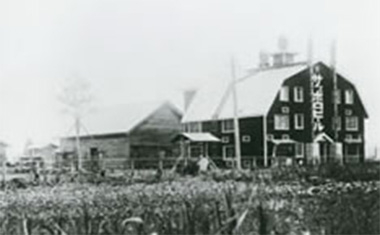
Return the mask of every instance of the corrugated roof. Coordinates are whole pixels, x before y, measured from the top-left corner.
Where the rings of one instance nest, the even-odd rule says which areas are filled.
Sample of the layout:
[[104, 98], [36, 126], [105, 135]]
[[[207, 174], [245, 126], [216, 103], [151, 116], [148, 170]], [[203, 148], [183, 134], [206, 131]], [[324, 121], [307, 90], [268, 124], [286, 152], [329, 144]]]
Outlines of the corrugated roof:
[[121, 105], [117, 105], [100, 108], [95, 110], [82, 120], [82, 122], [87, 132], [83, 135], [98, 135], [109, 134], [128, 133], [148, 117], [152, 114], [159, 108], [164, 105], [168, 105], [173, 106], [167, 102], [148, 102], [146, 103], [138, 103]]
[[[267, 113], [279, 90], [283, 82], [288, 78], [302, 71], [308, 67], [304, 64], [297, 64], [297, 65], [260, 71], [244, 79], [238, 81], [236, 86], [238, 106], [238, 116], [242, 117], [259, 116]], [[232, 93], [228, 84], [217, 84], [214, 86], [205, 88], [199, 91], [181, 121], [185, 122], [202, 121], [216, 119], [227, 119], [233, 117]], [[222, 102], [224, 95], [226, 98], [224, 102]]]

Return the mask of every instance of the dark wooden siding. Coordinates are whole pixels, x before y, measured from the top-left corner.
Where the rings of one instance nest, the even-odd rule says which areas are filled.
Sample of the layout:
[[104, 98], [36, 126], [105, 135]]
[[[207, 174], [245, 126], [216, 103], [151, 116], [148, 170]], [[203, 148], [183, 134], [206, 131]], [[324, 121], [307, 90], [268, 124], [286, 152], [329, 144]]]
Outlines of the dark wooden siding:
[[[289, 135], [290, 138], [300, 142], [310, 143], [312, 141], [311, 106], [310, 77], [308, 69], [284, 81], [283, 85], [289, 87], [289, 101], [285, 102], [279, 100], [279, 95], [278, 93], [268, 113], [267, 121], [268, 123], [268, 133], [273, 135], [276, 138], [280, 138], [285, 134]], [[338, 141], [343, 143], [348, 134], [355, 136], [360, 135], [363, 141], [360, 145], [361, 155], [364, 156], [364, 119], [366, 118], [367, 114], [355, 86], [346, 79], [338, 75], [337, 80], [337, 88], [340, 90], [341, 102], [338, 106], [338, 115], [341, 119], [341, 129], [338, 133]], [[323, 90], [324, 115], [323, 122], [325, 127], [324, 132], [332, 138], [334, 138], [333, 119], [334, 114], [333, 93], [333, 83], [332, 70], [322, 63], [318, 63], [323, 78], [322, 82]], [[282, 107], [288, 107], [289, 109], [290, 126], [288, 131], [274, 130], [274, 114], [282, 114]], [[354, 116], [358, 117], [359, 123], [359, 127], [358, 131], [350, 131], [346, 130], [345, 119], [348, 116], [346, 112], [348, 109], [353, 113], [349, 116]], [[294, 114], [299, 113], [304, 114], [304, 130], [296, 130], [294, 127]], [[294, 86], [302, 86], [304, 91], [304, 101], [301, 103], [294, 102]], [[346, 104], [345, 95], [345, 91], [349, 89], [354, 92], [354, 104]]]
[[166, 155], [173, 155], [172, 151], [171, 151], [174, 147], [172, 141], [173, 137], [180, 133], [181, 129], [180, 120], [181, 116], [168, 105], [164, 105], [136, 127], [134, 130], [130, 132], [130, 139], [131, 151], [132, 157], [139, 157], [146, 158], [159, 156], [158, 155], [160, 151], [164, 151]]
[[[181, 115], [176, 111], [172, 109], [170, 105], [163, 105], [156, 111], [142, 122], [133, 130], [129, 133], [118, 133], [107, 135], [87, 136], [81, 137], [81, 148], [82, 154], [85, 160], [89, 160], [91, 148], [95, 148], [104, 154], [105, 166], [109, 168], [122, 168], [128, 165], [127, 161], [130, 158], [156, 158], [163, 150], [167, 156], [172, 155], [174, 147], [172, 144], [171, 139], [180, 132], [180, 123]], [[67, 152], [75, 152], [75, 138], [63, 138], [61, 141], [61, 148]]]

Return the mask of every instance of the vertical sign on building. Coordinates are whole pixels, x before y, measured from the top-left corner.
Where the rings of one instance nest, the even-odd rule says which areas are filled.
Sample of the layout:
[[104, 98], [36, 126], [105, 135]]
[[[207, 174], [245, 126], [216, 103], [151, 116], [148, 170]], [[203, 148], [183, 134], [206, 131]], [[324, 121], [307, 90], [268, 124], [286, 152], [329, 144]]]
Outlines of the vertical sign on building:
[[323, 119], [324, 113], [323, 93], [323, 89], [322, 82], [323, 78], [320, 72], [320, 69], [318, 65], [315, 65], [312, 69], [311, 81], [312, 95], [312, 126], [313, 136], [316, 136], [324, 131]]

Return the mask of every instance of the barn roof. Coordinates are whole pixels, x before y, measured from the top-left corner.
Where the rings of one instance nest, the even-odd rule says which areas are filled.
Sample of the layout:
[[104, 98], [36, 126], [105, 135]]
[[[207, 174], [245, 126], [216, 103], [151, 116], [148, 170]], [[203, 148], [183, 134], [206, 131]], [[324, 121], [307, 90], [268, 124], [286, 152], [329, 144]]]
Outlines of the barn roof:
[[[238, 117], [244, 117], [259, 116], [267, 113], [282, 84], [286, 79], [295, 75], [307, 68], [306, 64], [295, 64], [295, 65], [279, 68], [268, 69], [253, 73], [243, 79], [238, 80], [236, 88], [238, 108]], [[215, 86], [207, 87], [199, 91], [190, 105], [182, 120], [184, 122], [203, 121], [215, 119], [227, 119], [233, 117], [232, 93], [230, 84], [216, 84]]]
[[173, 105], [169, 102], [154, 102], [138, 103], [118, 105], [111, 106], [99, 108], [92, 112], [82, 120], [83, 125], [86, 132], [84, 135], [101, 135], [114, 134], [127, 133], [131, 131], [156, 111], [160, 108], [164, 106], [168, 106], [175, 112], [179, 115], [181, 115], [180, 111]]

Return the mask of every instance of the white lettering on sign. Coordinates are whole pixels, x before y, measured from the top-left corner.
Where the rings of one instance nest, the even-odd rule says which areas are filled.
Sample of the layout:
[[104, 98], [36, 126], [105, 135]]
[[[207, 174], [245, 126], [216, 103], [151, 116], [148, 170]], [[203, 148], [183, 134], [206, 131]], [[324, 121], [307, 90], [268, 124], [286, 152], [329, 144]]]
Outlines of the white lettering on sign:
[[322, 82], [323, 78], [320, 73], [319, 68], [318, 66], [315, 66], [312, 71], [311, 82], [312, 80], [311, 86], [312, 84], [312, 111], [313, 127], [313, 131], [316, 135], [324, 130], [323, 120], [324, 112], [323, 93], [323, 89]]

